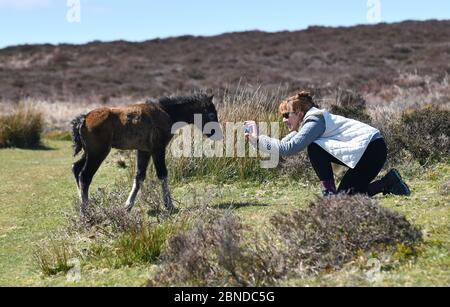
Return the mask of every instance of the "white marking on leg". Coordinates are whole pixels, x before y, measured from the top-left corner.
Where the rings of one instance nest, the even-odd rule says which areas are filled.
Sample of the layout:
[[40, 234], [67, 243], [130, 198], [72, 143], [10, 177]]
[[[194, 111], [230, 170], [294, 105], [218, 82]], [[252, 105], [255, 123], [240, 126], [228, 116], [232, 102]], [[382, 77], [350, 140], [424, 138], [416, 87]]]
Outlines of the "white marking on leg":
[[80, 202], [82, 202], [82, 195], [81, 190], [79, 186], [77, 186], [77, 189]]
[[129, 196], [126, 203], [126, 208], [127, 210], [131, 210], [134, 207], [136, 198], [142, 184], [142, 181], [140, 181], [134, 180], [133, 186]]

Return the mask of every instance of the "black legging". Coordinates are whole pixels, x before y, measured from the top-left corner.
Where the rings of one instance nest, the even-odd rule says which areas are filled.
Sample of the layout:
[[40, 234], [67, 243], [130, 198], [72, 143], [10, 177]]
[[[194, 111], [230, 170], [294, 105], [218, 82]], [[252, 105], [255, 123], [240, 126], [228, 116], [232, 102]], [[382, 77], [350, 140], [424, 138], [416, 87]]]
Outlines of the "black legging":
[[[369, 185], [376, 177], [378, 175], [385, 163], [387, 158], [387, 148], [383, 137], [370, 143], [362, 157], [354, 169], [349, 169], [343, 178], [338, 189], [338, 192], [346, 192], [351, 194], [358, 193], [362, 193], [367, 194]], [[308, 148], [308, 154], [313, 167], [321, 181], [325, 181], [334, 180], [334, 177], [331, 162], [345, 166], [346, 165], [331, 155], [318, 145], [313, 142]]]

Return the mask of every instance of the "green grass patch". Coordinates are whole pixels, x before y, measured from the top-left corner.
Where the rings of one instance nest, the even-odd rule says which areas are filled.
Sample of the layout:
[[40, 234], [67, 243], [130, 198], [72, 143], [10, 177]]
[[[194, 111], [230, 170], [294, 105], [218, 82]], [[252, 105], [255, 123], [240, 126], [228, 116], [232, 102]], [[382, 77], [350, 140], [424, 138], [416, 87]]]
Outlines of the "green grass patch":
[[60, 273], [66, 273], [74, 267], [69, 263], [73, 256], [73, 251], [71, 250], [70, 243], [63, 240], [52, 239], [48, 242], [43, 243], [44, 246], [37, 247], [34, 253], [34, 260], [39, 269], [46, 277], [56, 275]]
[[[125, 233], [112, 237], [99, 234], [103, 225], [81, 234], [70, 234], [68, 242], [56, 242], [54, 247], [44, 245], [51, 242], [52, 235], [70, 226], [66, 215], [74, 210], [73, 203], [77, 196], [75, 182], [71, 173], [71, 142], [45, 140], [44, 145], [51, 150], [38, 150], [6, 149], [0, 150], [0, 159], [3, 163], [0, 175], [0, 249], [0, 286], [69, 286], [75, 284], [67, 280], [66, 272], [74, 266], [69, 260], [75, 258], [81, 262], [81, 280], [75, 285], [88, 286], [141, 286], [146, 284], [149, 277], [154, 275], [160, 265], [157, 260], [166, 247], [167, 238], [193, 225], [185, 225], [174, 230], [149, 213], [149, 208], [139, 197], [136, 212], [144, 212], [158, 227], [148, 229], [142, 234]], [[289, 286], [317, 285], [322, 286], [344, 285], [369, 286], [446, 286], [450, 284], [450, 196], [442, 191], [450, 176], [450, 164], [440, 163], [424, 168], [418, 165], [416, 170], [401, 169], [413, 192], [412, 197], [381, 196], [377, 198], [381, 206], [402, 214], [413, 224], [421, 228], [423, 232], [423, 242], [413, 256], [407, 246], [401, 246], [391, 253], [378, 253], [358, 256], [341, 270], [327, 271], [316, 276], [304, 278], [288, 278], [281, 284]], [[283, 213], [288, 214], [307, 207], [321, 191], [317, 182], [279, 177], [258, 182], [244, 181], [215, 183], [206, 177], [199, 181], [186, 180], [182, 183], [172, 184], [173, 195], [182, 215], [199, 215], [199, 212], [210, 210], [221, 211], [231, 210], [240, 220], [244, 228], [249, 227], [256, 232], [264, 232], [272, 216]], [[93, 182], [92, 191], [110, 187], [128, 177], [129, 169], [119, 168], [112, 154], [100, 169]], [[380, 262], [380, 270], [371, 276], [373, 267], [367, 262], [374, 258]], [[41, 268], [36, 258], [36, 248], [49, 252], [41, 254]], [[149, 178], [155, 175], [149, 170]], [[123, 193], [128, 193], [127, 184]]]
[[169, 224], [162, 224], [149, 229], [145, 228], [122, 235], [115, 244], [115, 247], [118, 267], [125, 266], [131, 266], [137, 264], [150, 264], [154, 262], [158, 259], [165, 247], [167, 241], [173, 232], [173, 227]]

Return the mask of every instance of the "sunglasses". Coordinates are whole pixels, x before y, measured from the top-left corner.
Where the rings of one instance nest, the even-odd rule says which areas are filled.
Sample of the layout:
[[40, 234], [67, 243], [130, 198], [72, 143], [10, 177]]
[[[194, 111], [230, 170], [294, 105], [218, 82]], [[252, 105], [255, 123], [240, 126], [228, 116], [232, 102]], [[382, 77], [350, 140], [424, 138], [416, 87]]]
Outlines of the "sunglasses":
[[291, 113], [292, 115], [292, 112], [287, 112], [289, 113], [283, 113], [282, 116], [284, 119], [289, 119]]

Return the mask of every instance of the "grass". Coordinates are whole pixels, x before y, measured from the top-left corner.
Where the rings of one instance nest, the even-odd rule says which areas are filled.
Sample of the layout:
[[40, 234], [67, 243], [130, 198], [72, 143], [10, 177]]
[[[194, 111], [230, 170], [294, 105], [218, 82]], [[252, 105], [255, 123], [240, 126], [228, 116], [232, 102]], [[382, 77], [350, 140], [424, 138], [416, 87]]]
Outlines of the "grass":
[[44, 119], [43, 114], [34, 107], [29, 105], [21, 104], [13, 113], [0, 116], [0, 148], [5, 147], [32, 148], [36, 148], [40, 145], [41, 135], [44, 125]]
[[[0, 174], [0, 273], [0, 286], [69, 286], [74, 284], [67, 281], [64, 267], [57, 268], [61, 273], [45, 278], [34, 260], [36, 247], [43, 247], [41, 242], [66, 225], [65, 213], [71, 210], [76, 191], [70, 168], [72, 162], [70, 143], [63, 141], [44, 140], [44, 145], [50, 149], [30, 151], [18, 149], [0, 149], [0, 160], [9, 162], [3, 164]], [[368, 268], [366, 261], [357, 259], [342, 270], [301, 280], [287, 279], [284, 285], [291, 286], [318, 285], [322, 286], [345, 285], [406, 286], [410, 285], [429, 286], [450, 286], [450, 196], [441, 192], [450, 175], [450, 165], [446, 163], [408, 173], [406, 177], [414, 193], [410, 198], [404, 198], [392, 196], [379, 198], [381, 205], [405, 215], [407, 219], [424, 230], [424, 243], [420, 246], [417, 259], [382, 268], [380, 275], [375, 281], [367, 281]], [[185, 199], [179, 206], [184, 210], [194, 209], [186, 204], [209, 202], [214, 208], [225, 211], [231, 208], [240, 218], [244, 225], [263, 230], [273, 215], [280, 212], [289, 212], [306, 207], [319, 191], [319, 187], [312, 183], [285, 179], [269, 180], [261, 183], [247, 182], [212, 184], [206, 180], [187, 182], [171, 186], [176, 200]], [[102, 263], [100, 259], [89, 261], [82, 260], [82, 277], [78, 285], [85, 286], [141, 286], [146, 284], [148, 277], [157, 267], [145, 261], [130, 261], [135, 264], [130, 266], [123, 265], [113, 266]], [[100, 169], [94, 180], [92, 190], [109, 185], [127, 176], [128, 170], [118, 168], [111, 157]], [[124, 238], [121, 246], [133, 245], [133, 238]], [[155, 256], [142, 253], [143, 258]], [[135, 247], [139, 252], [141, 247], [138, 243]], [[154, 251], [159, 252], [160, 246], [156, 246]]]
[[36, 262], [41, 272], [46, 276], [51, 276], [56, 275], [60, 273], [68, 273], [73, 267], [70, 263], [71, 257], [72, 257], [69, 244], [66, 242], [53, 239], [49, 242], [43, 242], [44, 247], [40, 246], [35, 250], [34, 257]]
[[[0, 175], [2, 184], [0, 188], [0, 246], [0, 285], [39, 285], [42, 281], [32, 261], [35, 244], [39, 244], [40, 240], [44, 239], [64, 223], [64, 211], [69, 209], [76, 193], [73, 177], [70, 171], [71, 159], [71, 150], [69, 142], [62, 142], [46, 141], [45, 145], [53, 150], [43, 150], [29, 151], [17, 149], [7, 149], [0, 151], [0, 161], [8, 161], [2, 168]], [[98, 174], [95, 185], [111, 182], [107, 177], [111, 172], [110, 168], [107, 163]], [[118, 171], [117, 178], [121, 175]]]

